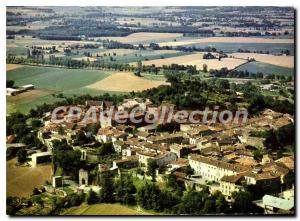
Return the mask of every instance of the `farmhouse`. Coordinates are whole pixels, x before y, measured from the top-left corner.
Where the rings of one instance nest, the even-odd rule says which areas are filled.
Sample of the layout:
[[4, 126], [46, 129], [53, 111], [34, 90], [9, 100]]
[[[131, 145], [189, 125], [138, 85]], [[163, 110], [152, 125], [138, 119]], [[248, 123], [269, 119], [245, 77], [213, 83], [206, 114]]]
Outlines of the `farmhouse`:
[[22, 86], [21, 87], [16, 89], [14, 88], [6, 88], [6, 95], [9, 96], [15, 96], [26, 91], [34, 89], [34, 85], [30, 84]]

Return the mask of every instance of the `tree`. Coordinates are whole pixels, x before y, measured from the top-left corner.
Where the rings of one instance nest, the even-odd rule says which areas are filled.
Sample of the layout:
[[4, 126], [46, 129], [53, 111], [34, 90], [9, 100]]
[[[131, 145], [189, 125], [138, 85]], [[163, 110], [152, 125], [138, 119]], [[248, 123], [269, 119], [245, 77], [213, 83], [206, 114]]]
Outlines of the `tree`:
[[215, 201], [215, 209], [216, 213], [220, 214], [221, 213], [228, 213], [230, 209], [229, 210], [229, 205], [224, 196], [220, 191], [216, 191], [212, 196], [212, 197]]
[[73, 140], [73, 145], [78, 146], [85, 144], [88, 140], [83, 129], [79, 130], [75, 137], [74, 142]]
[[233, 200], [232, 208], [234, 213], [243, 214], [248, 214], [252, 212], [253, 210], [252, 196], [250, 192], [246, 191], [242, 191], [238, 192], [233, 192], [232, 195], [234, 202]]
[[162, 211], [162, 204], [161, 195], [161, 191], [158, 186], [157, 186], [153, 183], [147, 183], [139, 189], [138, 190], [136, 198], [137, 200], [138, 205], [145, 209], [153, 209], [156, 211]]
[[282, 146], [285, 146], [294, 144], [295, 140], [295, 126], [292, 124], [288, 125], [287, 125], [280, 128], [275, 132], [278, 143]]
[[60, 135], [64, 135], [65, 133], [65, 132], [64, 128], [60, 125], [58, 128], [58, 134]]
[[203, 72], [206, 73], [208, 72], [208, 68], [207, 70], [208, 67], [207, 64], [203, 64]]
[[226, 89], [230, 89], [230, 85], [229, 81], [224, 79], [225, 80], [221, 79], [218, 79], [216, 83], [216, 86], [220, 89], [225, 90]]
[[114, 184], [112, 180], [112, 179], [109, 174], [101, 174], [100, 179], [101, 180], [100, 182], [101, 188], [99, 196], [99, 201], [102, 203], [113, 203], [115, 199], [114, 198]]
[[101, 147], [99, 149], [98, 154], [101, 156], [103, 156], [115, 153], [115, 151], [113, 147], [112, 143], [103, 143]]
[[142, 68], [142, 62], [140, 61], [137, 62], [137, 67], [134, 73], [135, 75], [140, 77], [141, 76]]
[[116, 201], [121, 202], [119, 203], [127, 205], [131, 204], [134, 204], [135, 200], [134, 194], [136, 193], [136, 187], [134, 186], [131, 174], [121, 174], [115, 185], [116, 193]]
[[59, 141], [54, 139], [53, 144], [53, 163], [54, 163], [56, 167], [62, 167], [65, 172], [69, 173], [75, 177], [78, 173], [78, 171], [80, 168], [80, 164], [81, 154], [80, 150], [73, 150], [73, 148], [68, 145], [66, 140]]
[[6, 211], [7, 215], [15, 215], [17, 211], [21, 208], [20, 203], [21, 205], [21, 199], [19, 197], [15, 197], [9, 196], [6, 199]]
[[152, 181], [155, 182], [156, 180], [156, 170], [158, 167], [157, 163], [155, 163], [157, 162], [151, 159], [148, 159], [147, 168], [147, 175], [148, 175], [152, 177]]
[[97, 203], [99, 201], [99, 197], [97, 196], [96, 192], [94, 192], [91, 188], [87, 196], [86, 201], [88, 205], [89, 203], [89, 205]]
[[33, 194], [31, 195], [36, 195], [40, 194], [40, 191], [36, 188], [33, 189]]
[[253, 153], [253, 158], [256, 160], [261, 160], [263, 156], [263, 152], [262, 154], [261, 150], [257, 149], [258, 150], [254, 150]]
[[37, 119], [33, 119], [31, 122], [31, 126], [35, 129], [41, 127], [42, 125], [42, 124], [41, 120]]
[[18, 162], [21, 163], [21, 164], [26, 162], [27, 158], [27, 151], [26, 150], [22, 148], [23, 149], [20, 149], [17, 153]]
[[14, 81], [12, 80], [6, 80], [6, 88], [12, 88], [14, 85]]

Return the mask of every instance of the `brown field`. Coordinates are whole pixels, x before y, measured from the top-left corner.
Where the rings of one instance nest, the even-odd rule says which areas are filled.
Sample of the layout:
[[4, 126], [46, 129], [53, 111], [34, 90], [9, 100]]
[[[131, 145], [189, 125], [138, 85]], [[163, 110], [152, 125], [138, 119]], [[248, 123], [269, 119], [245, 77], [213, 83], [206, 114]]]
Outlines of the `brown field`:
[[249, 58], [253, 58], [257, 61], [267, 63], [274, 65], [282, 66], [283, 67], [294, 68], [294, 56], [279, 56], [267, 54], [263, 54], [247, 53], [233, 53], [228, 55], [237, 58], [241, 58], [245, 59]]
[[167, 82], [161, 81], [151, 80], [140, 77], [135, 76], [133, 73], [125, 72], [119, 72], [114, 74], [113, 74], [108, 77], [104, 79], [87, 86], [87, 88], [106, 91], [130, 92], [133, 91], [141, 91], [152, 88], [157, 87], [161, 85], [168, 84]]
[[23, 67], [23, 65], [15, 64], [6, 64], [6, 71], [8, 71]]
[[52, 167], [50, 164], [46, 165], [42, 165], [34, 168], [28, 166], [16, 166], [16, 162], [17, 162], [16, 158], [13, 159], [6, 162], [6, 186], [7, 196], [11, 196], [28, 197], [32, 194], [33, 188], [45, 184], [46, 180], [50, 181], [52, 174]]
[[15, 96], [8, 96], [7, 98], [7, 102], [14, 103], [20, 103], [25, 102], [32, 101], [38, 98], [46, 96], [55, 92], [57, 91], [45, 89], [33, 89], [19, 94]]
[[145, 41], [152, 40], [161, 40], [171, 38], [175, 38], [183, 36], [181, 35], [183, 34], [175, 33], [160, 33], [142, 32], [138, 32], [140, 33], [135, 33], [127, 36], [125, 37], [102, 37], [102, 39], [107, 39], [117, 41], [124, 43], [129, 43]]
[[154, 64], [155, 66], [160, 67], [163, 65], [179, 64], [182, 65], [196, 65], [198, 70], [202, 70], [203, 68], [203, 64], [207, 64], [208, 68], [208, 70], [211, 69], [220, 69], [224, 67], [227, 67], [228, 69], [232, 69], [246, 62], [247, 61], [242, 59], [228, 58], [224, 58], [220, 61], [217, 59], [206, 59], [206, 60], [202, 58], [203, 54], [204, 53], [198, 53], [194, 54], [175, 57], [162, 59], [158, 59], [147, 61], [143, 61], [143, 65], [150, 65]]
[[174, 41], [159, 43], [160, 46], [178, 46], [191, 44], [202, 43], [289, 43], [293, 44], [295, 40], [291, 39], [277, 39], [265, 38], [245, 37], [210, 37], [206, 38], [193, 39], [182, 41], [178, 41], [174, 42]]

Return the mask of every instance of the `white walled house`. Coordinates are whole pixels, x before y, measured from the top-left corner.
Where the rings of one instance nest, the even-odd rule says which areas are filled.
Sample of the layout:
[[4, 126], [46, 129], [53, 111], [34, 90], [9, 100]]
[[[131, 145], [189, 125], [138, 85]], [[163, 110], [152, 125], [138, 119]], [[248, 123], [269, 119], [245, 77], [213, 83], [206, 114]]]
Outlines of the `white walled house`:
[[191, 167], [195, 172], [196, 175], [200, 175], [203, 178], [209, 181], [214, 181], [219, 182], [222, 177], [227, 176], [237, 175], [239, 173], [247, 171], [249, 168], [239, 165], [232, 164], [228, 163], [222, 161], [207, 157], [200, 156], [200, 155], [191, 154], [190, 156], [189, 154], [189, 163]]

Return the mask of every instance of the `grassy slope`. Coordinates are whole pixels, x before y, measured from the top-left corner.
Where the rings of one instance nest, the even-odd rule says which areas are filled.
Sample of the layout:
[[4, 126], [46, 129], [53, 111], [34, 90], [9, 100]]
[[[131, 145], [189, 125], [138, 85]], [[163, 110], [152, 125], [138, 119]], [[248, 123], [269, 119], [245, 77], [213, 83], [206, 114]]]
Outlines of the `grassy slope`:
[[148, 213], [141, 210], [139, 210], [135, 208], [131, 208], [123, 205], [117, 204], [99, 204], [91, 205], [83, 204], [79, 206], [71, 208], [62, 213], [61, 215], [152, 215], [152, 213]]
[[293, 75], [294, 73], [294, 69], [290, 68], [283, 67], [275, 65], [259, 62], [249, 62], [251, 63], [247, 63], [238, 67], [237, 70], [247, 70], [251, 73], [254, 73], [261, 72], [265, 74], [276, 74]]

